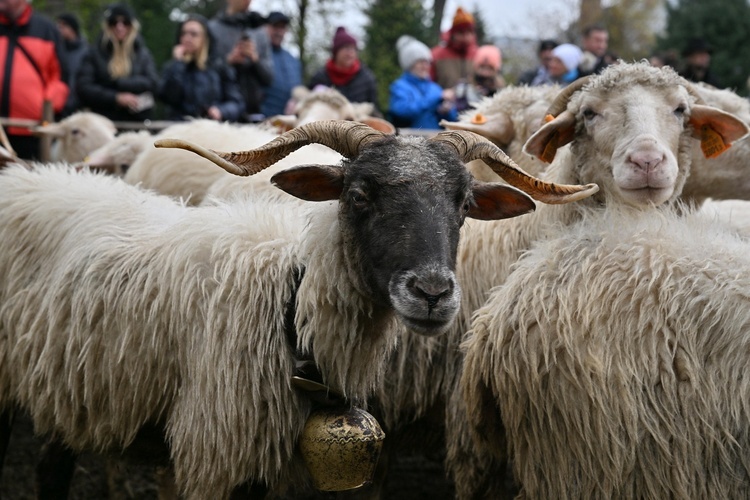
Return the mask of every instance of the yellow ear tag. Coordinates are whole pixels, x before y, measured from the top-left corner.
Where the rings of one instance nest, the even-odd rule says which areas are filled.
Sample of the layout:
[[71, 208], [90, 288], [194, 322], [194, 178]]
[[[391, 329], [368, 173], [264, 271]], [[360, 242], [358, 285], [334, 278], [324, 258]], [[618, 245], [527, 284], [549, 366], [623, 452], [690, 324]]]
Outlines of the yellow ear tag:
[[548, 140], [540, 157], [540, 159], [546, 163], [551, 163], [554, 159], [556, 152], [558, 148], [559, 137], [559, 133], [556, 131], [551, 135], [549, 140]]
[[481, 113], [477, 113], [471, 118], [471, 123], [476, 124], [483, 124], [487, 122], [487, 121], [486, 117], [482, 114]]
[[701, 148], [705, 157], [708, 158], [714, 158], [720, 155], [730, 147], [730, 144], [726, 144], [721, 135], [708, 125], [703, 125], [701, 128]]

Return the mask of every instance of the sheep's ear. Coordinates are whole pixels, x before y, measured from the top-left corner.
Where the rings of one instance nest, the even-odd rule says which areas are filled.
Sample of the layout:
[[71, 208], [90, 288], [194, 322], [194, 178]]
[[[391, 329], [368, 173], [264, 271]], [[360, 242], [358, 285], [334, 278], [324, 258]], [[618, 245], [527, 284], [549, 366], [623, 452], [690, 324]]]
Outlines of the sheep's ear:
[[481, 220], [494, 220], [514, 217], [534, 211], [536, 207], [535, 203], [531, 197], [516, 188], [500, 183], [481, 183], [475, 182], [472, 187], [474, 200], [474, 204], [470, 208], [466, 216]]
[[61, 138], [65, 136], [66, 129], [65, 125], [61, 125], [60, 123], [54, 123], [35, 127], [32, 131], [34, 135], [43, 136], [49, 136], [55, 138]]
[[301, 165], [277, 173], [271, 178], [271, 182], [277, 187], [291, 195], [306, 201], [326, 201], [339, 199], [343, 189], [343, 167], [328, 165]]
[[705, 157], [710, 158], [717, 157], [729, 148], [732, 142], [744, 138], [750, 131], [747, 124], [734, 115], [710, 106], [700, 105], [695, 105], [692, 110], [689, 122], [693, 127], [693, 136], [701, 141], [701, 148]]
[[575, 129], [575, 115], [569, 111], [566, 110], [546, 123], [535, 133], [528, 139], [523, 148], [524, 152], [532, 155], [547, 163], [551, 163], [556, 155], [557, 149], [569, 143], [574, 139]]
[[495, 143], [498, 147], [505, 148], [515, 137], [515, 131], [510, 117], [505, 113], [497, 113], [490, 116], [486, 116], [478, 112], [476, 112], [469, 121], [450, 122], [443, 119], [439, 124], [447, 130], [461, 130], [473, 132], [486, 138]]

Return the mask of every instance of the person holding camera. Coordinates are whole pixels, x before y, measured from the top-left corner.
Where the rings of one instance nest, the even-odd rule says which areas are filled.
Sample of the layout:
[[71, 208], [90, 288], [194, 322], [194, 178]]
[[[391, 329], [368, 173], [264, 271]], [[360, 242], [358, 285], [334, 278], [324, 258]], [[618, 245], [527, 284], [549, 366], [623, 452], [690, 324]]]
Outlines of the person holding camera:
[[263, 97], [263, 88], [271, 84], [273, 76], [273, 68], [271, 60], [271, 47], [269, 39], [262, 27], [266, 21], [262, 15], [249, 10], [251, 0], [227, 0], [226, 8], [208, 22], [208, 26], [214, 41], [212, 55], [223, 58], [236, 72], [238, 84], [246, 105], [242, 121], [262, 121], [261, 104]]
[[198, 117], [221, 121], [237, 121], [244, 110], [244, 102], [235, 77], [234, 70], [226, 65], [222, 59], [209, 57], [211, 38], [206, 19], [202, 16], [192, 13], [178, 27], [178, 42], [173, 48], [171, 61], [165, 66], [159, 96], [162, 101], [169, 106], [168, 120], [183, 120], [189, 117]]

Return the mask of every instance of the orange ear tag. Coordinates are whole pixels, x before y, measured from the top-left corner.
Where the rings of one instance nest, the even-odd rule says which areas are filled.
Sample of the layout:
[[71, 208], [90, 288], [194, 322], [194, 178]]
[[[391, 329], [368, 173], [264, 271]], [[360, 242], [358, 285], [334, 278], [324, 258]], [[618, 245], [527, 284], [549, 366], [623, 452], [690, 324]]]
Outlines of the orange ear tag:
[[705, 157], [708, 158], [714, 158], [720, 155], [730, 147], [730, 144], [725, 143], [722, 136], [711, 127], [708, 125], [703, 125], [701, 128], [701, 148]]
[[477, 113], [471, 118], [471, 123], [476, 124], [483, 124], [487, 122], [487, 121], [486, 117], [482, 114], [481, 113]]
[[548, 123], [554, 120], [555, 118], [553, 115], [549, 114], [548, 114], [544, 116], [544, 120], [543, 118], [544, 123]]

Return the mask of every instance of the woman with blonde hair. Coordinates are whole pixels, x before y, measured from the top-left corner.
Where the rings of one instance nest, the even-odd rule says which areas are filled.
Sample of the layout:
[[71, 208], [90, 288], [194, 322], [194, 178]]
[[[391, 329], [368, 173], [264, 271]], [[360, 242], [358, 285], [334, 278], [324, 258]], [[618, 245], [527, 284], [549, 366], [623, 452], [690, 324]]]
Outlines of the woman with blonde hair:
[[158, 88], [159, 78], [153, 57], [140, 34], [140, 26], [131, 9], [126, 4], [113, 4], [105, 11], [101, 34], [96, 42], [92, 44], [82, 63], [76, 78], [76, 89], [81, 105], [114, 121], [142, 121], [150, 118], [154, 102], [153, 96]]
[[182, 120], [188, 117], [199, 117], [222, 121], [237, 121], [245, 108], [245, 104], [233, 68], [229, 66], [219, 57], [210, 58], [212, 37], [206, 17], [191, 13], [179, 26], [177, 43], [172, 50], [173, 59], [164, 67], [162, 82], [158, 97], [169, 106], [168, 120]]

